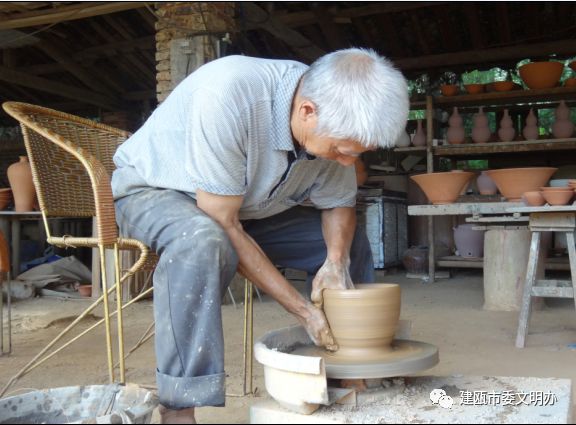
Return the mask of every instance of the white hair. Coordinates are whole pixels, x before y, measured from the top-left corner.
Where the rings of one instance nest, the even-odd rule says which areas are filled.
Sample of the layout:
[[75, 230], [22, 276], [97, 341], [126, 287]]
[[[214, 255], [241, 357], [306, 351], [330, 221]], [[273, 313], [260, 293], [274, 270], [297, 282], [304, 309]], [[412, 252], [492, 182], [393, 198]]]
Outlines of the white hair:
[[379, 55], [373, 49], [350, 48], [329, 53], [315, 61], [303, 75], [299, 90], [300, 95], [314, 103], [317, 109], [318, 119], [317, 134], [338, 139], [347, 139], [355, 141], [368, 148], [389, 148], [394, 146], [401, 133], [405, 128], [409, 111], [408, 87], [402, 73], [387, 59]]

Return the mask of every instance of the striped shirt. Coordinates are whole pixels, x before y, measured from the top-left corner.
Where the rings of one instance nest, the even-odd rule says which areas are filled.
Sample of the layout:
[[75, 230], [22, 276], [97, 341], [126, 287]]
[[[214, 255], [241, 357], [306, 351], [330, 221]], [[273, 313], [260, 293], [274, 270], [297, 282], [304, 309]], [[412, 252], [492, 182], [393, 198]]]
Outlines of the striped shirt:
[[150, 187], [171, 189], [185, 192], [194, 197], [197, 189], [220, 195], [243, 195], [243, 202], [239, 214], [241, 219], [258, 219], [278, 214], [293, 206], [311, 202], [318, 209], [355, 206], [356, 182], [354, 167], [346, 167], [336, 162], [310, 156], [304, 151], [295, 151], [290, 125], [291, 105], [299, 80], [308, 66], [294, 61], [261, 59], [242, 56], [227, 56], [202, 66], [180, 83], [137, 132], [120, 146], [114, 157], [117, 168], [112, 177], [112, 184], [115, 200]]

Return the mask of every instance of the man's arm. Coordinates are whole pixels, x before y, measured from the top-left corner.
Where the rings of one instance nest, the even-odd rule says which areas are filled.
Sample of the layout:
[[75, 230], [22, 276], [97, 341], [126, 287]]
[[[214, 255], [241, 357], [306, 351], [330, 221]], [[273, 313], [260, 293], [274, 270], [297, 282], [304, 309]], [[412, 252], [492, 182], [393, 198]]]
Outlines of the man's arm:
[[322, 226], [323, 234], [327, 248], [327, 260], [317, 273], [313, 282], [312, 301], [319, 306], [323, 305], [322, 291], [325, 289], [352, 289], [354, 286], [349, 274], [350, 256], [350, 250], [356, 227], [356, 211], [354, 207], [342, 207], [322, 211]]
[[243, 196], [227, 196], [217, 195], [198, 190], [196, 194], [197, 206], [222, 226], [229, 237], [239, 257], [239, 272], [261, 289], [271, 296], [289, 312], [295, 315], [306, 329], [312, 340], [318, 345], [324, 346], [330, 350], [336, 350], [337, 348], [323, 313], [309, 302], [283, 277], [257, 244], [243, 229], [239, 219], [239, 211], [243, 201]]

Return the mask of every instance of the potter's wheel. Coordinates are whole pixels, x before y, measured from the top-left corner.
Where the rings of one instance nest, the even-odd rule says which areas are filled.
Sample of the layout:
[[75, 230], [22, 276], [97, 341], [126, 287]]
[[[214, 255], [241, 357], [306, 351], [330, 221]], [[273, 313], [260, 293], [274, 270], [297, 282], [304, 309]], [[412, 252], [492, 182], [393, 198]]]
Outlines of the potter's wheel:
[[416, 373], [433, 367], [439, 362], [438, 347], [423, 342], [401, 339], [397, 339], [392, 342], [390, 351], [384, 351], [369, 358], [340, 356], [336, 353], [329, 352], [322, 348], [311, 345], [300, 346], [289, 353], [291, 354], [312, 357], [320, 357], [324, 359], [327, 377], [337, 379], [364, 379], [393, 377]]

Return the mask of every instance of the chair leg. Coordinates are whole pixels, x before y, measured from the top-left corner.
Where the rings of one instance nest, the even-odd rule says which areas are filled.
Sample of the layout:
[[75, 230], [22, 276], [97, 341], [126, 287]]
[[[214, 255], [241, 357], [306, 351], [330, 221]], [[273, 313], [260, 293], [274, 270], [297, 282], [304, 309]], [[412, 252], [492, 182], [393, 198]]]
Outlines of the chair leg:
[[532, 232], [532, 236], [530, 250], [527, 267], [525, 282], [523, 290], [523, 295], [516, 340], [516, 348], [522, 348], [525, 346], [525, 342], [528, 332], [528, 328], [532, 304], [532, 288], [534, 285], [537, 277], [540, 251], [540, 239], [541, 232]]
[[106, 264], [105, 249], [103, 245], [99, 245], [99, 249], [101, 268], [102, 293], [104, 304], [104, 315], [106, 334], [106, 343], [108, 363], [109, 380], [111, 384], [115, 381], [114, 375], [114, 359], [112, 345], [112, 341], [109, 306], [108, 294], [107, 277]]
[[120, 256], [118, 244], [114, 244], [114, 262], [116, 294], [117, 316], [118, 347], [120, 378], [120, 383], [124, 384], [126, 380], [125, 373], [125, 348], [124, 343], [123, 320], [122, 304], [123, 300], [123, 285], [121, 282], [121, 273]]
[[567, 232], [566, 234], [567, 244], [569, 256], [569, 260], [571, 272], [571, 278], [574, 295], [573, 293], [574, 298], [575, 306], [576, 309], [576, 244], [574, 234], [573, 232]]
[[253, 342], [254, 344], [253, 335], [253, 284], [247, 279], [245, 279], [245, 306], [244, 329], [244, 353], [243, 357], [244, 361], [243, 378], [244, 376], [243, 391], [243, 395], [249, 395], [253, 394]]

